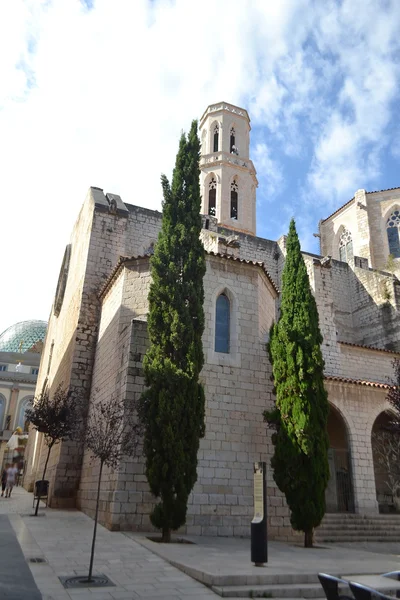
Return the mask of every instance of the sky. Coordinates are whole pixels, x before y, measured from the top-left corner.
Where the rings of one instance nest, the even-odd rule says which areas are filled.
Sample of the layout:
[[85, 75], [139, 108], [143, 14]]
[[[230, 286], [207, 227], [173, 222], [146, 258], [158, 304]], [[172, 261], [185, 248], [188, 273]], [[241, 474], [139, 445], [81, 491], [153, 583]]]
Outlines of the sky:
[[48, 320], [66, 243], [90, 185], [121, 195], [125, 202], [156, 209], [161, 207], [160, 173], [171, 175], [181, 131], [189, 128], [192, 119], [200, 117], [207, 106], [223, 100], [248, 109], [251, 120], [251, 155], [258, 174], [257, 207], [257, 235], [275, 240], [288, 230], [289, 220], [294, 215], [304, 251], [318, 252], [318, 221], [352, 198], [356, 189], [376, 190], [400, 186], [400, 1], [394, 0], [59, 0], [0, 0], [0, 176], [1, 190], [0, 235], [1, 269], [0, 332], [15, 322], [30, 319]]

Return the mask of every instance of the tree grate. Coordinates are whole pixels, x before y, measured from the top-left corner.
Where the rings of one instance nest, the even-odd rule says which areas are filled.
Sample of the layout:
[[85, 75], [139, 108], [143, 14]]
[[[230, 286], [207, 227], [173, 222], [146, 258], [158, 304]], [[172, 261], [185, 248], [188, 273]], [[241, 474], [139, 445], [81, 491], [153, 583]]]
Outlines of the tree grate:
[[64, 588], [88, 588], [107, 587], [116, 586], [107, 576], [103, 574], [92, 576], [92, 580], [89, 582], [86, 575], [72, 576], [68, 576], [58, 577]]
[[43, 558], [39, 557], [32, 557], [34, 558], [30, 558], [29, 561], [31, 563], [36, 563], [34, 564], [40, 563], [44, 563], [48, 562]]

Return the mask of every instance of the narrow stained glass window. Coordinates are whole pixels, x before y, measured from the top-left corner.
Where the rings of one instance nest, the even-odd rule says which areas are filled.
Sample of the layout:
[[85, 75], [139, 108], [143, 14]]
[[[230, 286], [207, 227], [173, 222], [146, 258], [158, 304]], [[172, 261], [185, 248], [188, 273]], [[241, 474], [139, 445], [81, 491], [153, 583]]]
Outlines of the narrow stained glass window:
[[353, 245], [351, 233], [346, 229], [344, 229], [340, 237], [339, 244], [339, 257], [342, 262], [347, 262], [354, 257], [353, 249]]
[[218, 298], [216, 304], [216, 314], [215, 337], [215, 352], [230, 353], [230, 303], [228, 298], [225, 294], [221, 294]]
[[391, 215], [387, 221], [387, 233], [389, 248], [389, 253], [395, 258], [400, 258], [400, 211], [396, 209]]

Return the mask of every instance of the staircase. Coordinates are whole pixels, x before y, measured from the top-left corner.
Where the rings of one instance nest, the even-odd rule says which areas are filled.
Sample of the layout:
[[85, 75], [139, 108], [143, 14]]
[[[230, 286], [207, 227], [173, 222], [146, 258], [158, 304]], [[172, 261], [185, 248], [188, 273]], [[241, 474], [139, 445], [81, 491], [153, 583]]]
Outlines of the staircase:
[[[318, 579], [317, 575], [307, 574], [287, 574], [267, 575], [265, 574], [261, 576], [249, 576], [246, 586], [238, 581], [236, 585], [218, 585], [212, 586], [212, 590], [220, 596], [226, 598], [234, 598], [243, 600], [246, 598], [272, 598], [290, 600], [298, 600], [302, 599], [311, 600], [322, 600], [326, 598], [322, 587]], [[390, 585], [392, 580], [382, 577], [376, 576], [376, 582], [374, 585], [374, 589], [388, 595], [396, 597], [397, 587], [397, 582], [393, 582], [393, 587]], [[339, 594], [353, 597], [346, 582], [339, 585]], [[252, 579], [255, 583], [250, 583]]]
[[400, 515], [371, 515], [365, 516], [357, 514], [345, 513], [338, 513], [334, 514], [326, 514], [321, 525], [315, 530], [315, 539], [317, 543], [356, 542], [363, 542], [367, 541], [380, 542], [400, 542]]
[[[287, 600], [298, 599], [302, 598], [305, 599], [322, 600], [325, 596], [322, 587], [318, 580], [317, 575], [309, 574], [297, 574], [265, 575], [249, 577], [247, 584], [225, 585], [212, 586], [212, 590], [221, 597], [242, 599], [247, 598], [281, 598]], [[254, 583], [250, 583], [253, 578]]]

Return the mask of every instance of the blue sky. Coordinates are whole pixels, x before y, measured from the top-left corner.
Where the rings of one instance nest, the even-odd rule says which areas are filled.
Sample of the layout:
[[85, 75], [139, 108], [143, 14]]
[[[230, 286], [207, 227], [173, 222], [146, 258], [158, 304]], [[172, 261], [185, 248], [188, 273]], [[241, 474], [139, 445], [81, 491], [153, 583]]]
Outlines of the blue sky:
[[160, 172], [171, 173], [181, 130], [189, 127], [191, 119], [200, 116], [208, 104], [224, 100], [247, 108], [251, 118], [251, 155], [258, 173], [258, 235], [275, 240], [287, 230], [291, 216], [295, 217], [304, 250], [319, 252], [314, 236], [319, 221], [352, 197], [357, 188], [373, 190], [400, 186], [400, 132], [400, 3], [396, 0], [278, 0], [204, 0], [200, 2], [184, 0], [15, 0], [0, 5], [0, 106], [2, 211], [0, 245], [2, 256], [2, 309], [0, 313], [0, 332], [15, 321], [49, 316], [63, 252], [88, 187], [92, 184], [121, 195], [126, 202], [154, 208], [161, 208]]

